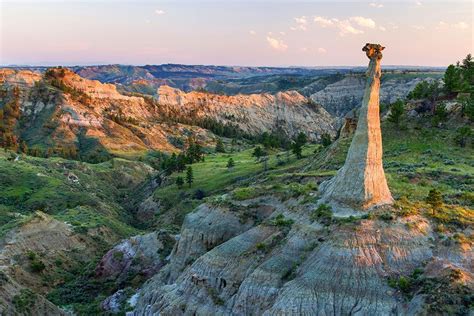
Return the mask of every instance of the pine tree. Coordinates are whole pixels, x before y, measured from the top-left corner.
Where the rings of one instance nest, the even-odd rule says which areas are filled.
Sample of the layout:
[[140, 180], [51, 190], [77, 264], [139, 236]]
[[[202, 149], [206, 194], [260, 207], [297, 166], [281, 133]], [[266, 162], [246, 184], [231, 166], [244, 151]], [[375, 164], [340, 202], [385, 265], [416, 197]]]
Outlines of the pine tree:
[[451, 64], [452, 65], [449, 65], [445, 72], [444, 77], [444, 89], [449, 93], [455, 93], [460, 91], [462, 87], [462, 74], [461, 69]]
[[194, 182], [194, 180], [193, 171], [191, 166], [188, 166], [187, 170], [186, 171], [186, 183], [188, 183], [189, 187], [191, 187], [193, 182]]
[[297, 159], [301, 159], [303, 157], [302, 154], [302, 147], [298, 142], [294, 142], [292, 146], [292, 150], [295, 155], [296, 155]]
[[28, 152], [28, 147], [25, 141], [21, 141], [20, 146], [20, 151], [25, 154], [29, 153]]
[[433, 214], [435, 214], [435, 211], [440, 208], [443, 204], [443, 201], [442, 196], [440, 191], [436, 189], [431, 189], [426, 199], [426, 202], [431, 205], [433, 210]]
[[446, 108], [444, 103], [439, 103], [434, 107], [433, 120], [433, 125], [436, 126], [440, 123], [446, 121], [448, 117], [448, 112]]
[[191, 163], [202, 161], [204, 156], [203, 151], [201, 146], [193, 141], [191, 141], [186, 152], [186, 156], [188, 161], [188, 163], [193, 164]]
[[400, 122], [404, 113], [404, 104], [402, 100], [398, 100], [390, 106], [390, 114], [388, 117], [388, 121], [394, 124], [398, 127], [400, 124]]
[[47, 150], [46, 155], [47, 159], [49, 157], [52, 157], [54, 154], [54, 149], [51, 147], [50, 146]]
[[234, 167], [235, 165], [235, 163], [232, 157], [230, 158], [229, 159], [227, 163], [227, 168], [230, 169]]
[[216, 153], [225, 153], [225, 148], [223, 143], [221, 139], [219, 138], [218, 138], [216, 143], [215, 150]]
[[302, 132], [300, 132], [297, 136], [296, 140], [296, 144], [297, 142], [301, 147], [304, 146], [307, 142], [307, 138], [306, 134], [305, 134]]
[[231, 153], [233, 153], [235, 151], [236, 141], [234, 137], [231, 142]]
[[175, 182], [178, 188], [181, 189], [184, 184], [184, 181], [182, 177], [180, 176], [179, 175], [176, 179], [176, 182]]
[[474, 93], [474, 59], [473, 59], [471, 54], [468, 54], [465, 59], [463, 59], [461, 66], [460, 66], [462, 70], [463, 83], [462, 90], [464, 92], [469, 92]]
[[253, 156], [257, 158], [264, 156], [265, 154], [261, 147], [260, 146], [256, 146], [253, 151], [252, 156]]
[[456, 143], [460, 145], [459, 146], [464, 148], [468, 142], [468, 141], [472, 136], [473, 133], [471, 128], [468, 126], [463, 126], [457, 130], [457, 135], [456, 133], [455, 139]]
[[186, 166], [186, 158], [185, 154], [181, 152], [177, 157], [176, 160], [176, 170], [177, 172], [181, 172], [185, 170]]
[[327, 147], [331, 145], [332, 142], [331, 137], [328, 133], [323, 133], [321, 136], [321, 145], [322, 143], [323, 147]]

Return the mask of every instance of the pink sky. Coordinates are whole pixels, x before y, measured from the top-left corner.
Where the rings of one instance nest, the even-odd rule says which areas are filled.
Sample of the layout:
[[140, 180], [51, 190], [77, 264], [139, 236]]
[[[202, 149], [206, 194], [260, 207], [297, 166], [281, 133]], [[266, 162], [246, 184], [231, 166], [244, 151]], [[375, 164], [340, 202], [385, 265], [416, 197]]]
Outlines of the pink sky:
[[233, 1], [114, 1], [109, 0], [95, 1], [10, 1], [0, 0], [0, 64], [66, 65], [119, 63], [126, 64], [157, 64], [168, 63], [271, 66], [311, 66], [366, 65], [366, 58], [359, 49], [367, 42], [379, 42], [386, 46], [384, 63], [394, 65], [420, 65], [445, 66], [462, 58], [473, 50], [473, 3], [469, 1], [298, 1], [281, 0]]

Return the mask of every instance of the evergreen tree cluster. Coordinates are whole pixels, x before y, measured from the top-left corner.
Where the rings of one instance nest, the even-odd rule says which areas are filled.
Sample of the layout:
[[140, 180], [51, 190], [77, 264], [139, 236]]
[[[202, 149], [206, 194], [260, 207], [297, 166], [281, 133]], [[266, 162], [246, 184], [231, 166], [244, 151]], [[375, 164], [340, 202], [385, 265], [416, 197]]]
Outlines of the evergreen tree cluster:
[[399, 127], [402, 119], [403, 118], [405, 109], [404, 110], [405, 104], [402, 100], [398, 99], [395, 103], [391, 104], [390, 109], [390, 113], [388, 117], [388, 121], [392, 123], [396, 126]]
[[302, 148], [307, 142], [307, 136], [302, 132], [300, 132], [297, 136], [295, 140], [292, 145], [292, 150], [298, 159], [300, 159], [303, 157], [302, 154]]
[[419, 83], [415, 86], [415, 87], [407, 96], [408, 99], [412, 99], [416, 100], [423, 99], [429, 99], [433, 101], [436, 100], [439, 95], [441, 91], [439, 84], [437, 81], [435, 81], [431, 83], [427, 81], [423, 81]]
[[471, 54], [468, 54], [465, 59], [463, 59], [461, 63], [457, 61], [456, 65], [449, 65], [445, 72], [444, 79], [445, 84], [444, 88], [446, 92], [452, 94], [462, 92], [467, 92], [474, 93], [474, 61]]
[[468, 54], [461, 62], [457, 62], [455, 65], [452, 64], [448, 66], [443, 77], [444, 85], [443, 89], [441, 89], [437, 81], [431, 83], [424, 81], [420, 82], [408, 95], [408, 99], [427, 99], [434, 100], [438, 98], [440, 93], [443, 92], [449, 95], [460, 93], [474, 93], [474, 60], [471, 54]]
[[186, 170], [186, 165], [205, 160], [204, 159], [204, 154], [202, 146], [193, 141], [188, 144], [188, 146], [186, 150], [178, 154], [174, 153], [170, 156], [163, 155], [160, 159], [160, 169], [165, 171], [166, 174], [171, 174], [174, 172], [181, 172]]
[[327, 147], [331, 145], [332, 141], [331, 136], [327, 133], [323, 133], [321, 136], [321, 145], [322, 143], [323, 147]]
[[291, 144], [291, 140], [290, 139], [285, 133], [276, 131], [272, 131], [271, 133], [265, 132], [261, 134], [254, 137], [254, 141], [261, 144], [266, 148], [268, 149], [273, 148], [281, 148], [286, 149], [290, 148]]
[[109, 119], [120, 125], [130, 124], [134, 125], [138, 125], [139, 123], [140, 122], [136, 119], [135, 118], [124, 115], [123, 111], [119, 108], [117, 112], [118, 113], [111, 113], [107, 115]]
[[216, 153], [225, 153], [225, 149], [222, 139], [218, 138], [216, 143], [215, 150]]

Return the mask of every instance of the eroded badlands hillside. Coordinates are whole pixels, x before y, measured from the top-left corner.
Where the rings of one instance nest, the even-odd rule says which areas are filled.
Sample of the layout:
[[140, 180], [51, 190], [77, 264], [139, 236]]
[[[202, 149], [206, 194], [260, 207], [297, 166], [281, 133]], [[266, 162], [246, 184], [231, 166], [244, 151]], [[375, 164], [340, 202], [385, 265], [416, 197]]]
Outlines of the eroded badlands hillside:
[[[185, 92], [165, 85], [153, 91], [156, 100], [137, 94], [128, 94], [114, 85], [86, 79], [67, 70], [54, 69], [44, 74], [27, 71], [5, 70], [1, 71], [3, 122], [2, 128], [18, 137], [18, 148], [0, 150], [0, 311], [7, 315], [106, 315], [110, 314], [147, 315], [266, 315], [333, 314], [383, 315], [470, 314], [473, 300], [473, 201], [472, 122], [468, 103], [454, 95], [444, 95], [439, 101], [426, 96], [404, 101], [400, 111], [396, 104], [381, 109], [385, 173], [396, 204], [392, 207], [341, 218], [326, 205], [318, 205], [321, 183], [333, 176], [343, 164], [356, 122], [349, 118], [335, 138], [335, 120], [324, 110], [295, 91], [228, 96], [199, 91]], [[310, 140], [302, 141], [299, 156], [296, 145], [283, 147], [252, 136], [271, 130], [283, 131], [291, 137], [302, 131]], [[204, 156], [180, 166], [173, 164], [189, 152], [189, 135], [202, 146]], [[433, 189], [440, 191], [435, 201], [428, 199]], [[61, 147], [68, 150], [62, 159], [55, 150]], [[321, 133], [331, 136], [320, 142]], [[338, 80], [317, 87], [317, 91]], [[399, 110], [399, 121], [392, 119]], [[70, 151], [74, 143], [78, 152]]]
[[[280, 92], [274, 95], [268, 94], [242, 95], [229, 97], [197, 92], [186, 93], [164, 86], [159, 89], [157, 97], [158, 101], [150, 97], [125, 95], [118, 92], [114, 84], [102, 84], [98, 81], [85, 79], [66, 69], [49, 69], [43, 76], [30, 71], [1, 70], [0, 81], [3, 87], [2, 102], [5, 103], [17, 98], [20, 105], [22, 117], [18, 136], [31, 147], [36, 145], [45, 149], [57, 146], [76, 146], [78, 151], [90, 155], [100, 155], [101, 151], [117, 154], [134, 154], [151, 149], [168, 152], [179, 151], [188, 136], [192, 136], [204, 144], [214, 143], [214, 136], [207, 130], [202, 128], [226, 130], [243, 135], [255, 136], [264, 132], [277, 131], [292, 137], [302, 130], [313, 140], [319, 139], [324, 132], [335, 136], [335, 121], [325, 110], [294, 91]], [[11, 91], [15, 85], [21, 88], [19, 94], [15, 97]]]

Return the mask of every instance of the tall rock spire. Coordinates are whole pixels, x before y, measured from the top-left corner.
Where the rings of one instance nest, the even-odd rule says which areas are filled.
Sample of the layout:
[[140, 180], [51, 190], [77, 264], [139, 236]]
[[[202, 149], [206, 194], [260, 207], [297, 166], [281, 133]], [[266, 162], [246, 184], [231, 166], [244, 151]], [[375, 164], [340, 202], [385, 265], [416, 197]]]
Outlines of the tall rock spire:
[[380, 64], [384, 47], [379, 44], [371, 44], [367, 43], [362, 49], [370, 60], [368, 67], [366, 86], [357, 126], [344, 165], [333, 178], [321, 185], [322, 197], [321, 201], [346, 207], [361, 209], [367, 209], [377, 205], [391, 204], [393, 200], [386, 181], [382, 161], [382, 142], [379, 111], [379, 97], [381, 70]]

